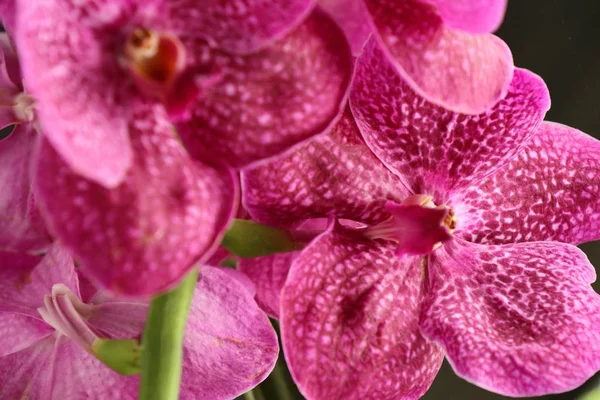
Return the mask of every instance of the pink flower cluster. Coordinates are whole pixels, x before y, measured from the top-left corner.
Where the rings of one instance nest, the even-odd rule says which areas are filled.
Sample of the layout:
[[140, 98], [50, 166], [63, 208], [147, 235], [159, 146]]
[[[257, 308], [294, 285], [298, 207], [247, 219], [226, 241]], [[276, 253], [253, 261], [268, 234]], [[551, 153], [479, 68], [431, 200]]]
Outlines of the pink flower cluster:
[[[0, 329], [6, 337], [0, 345], [0, 398], [63, 399], [137, 398], [139, 378], [119, 376], [94, 357], [91, 345], [99, 338], [141, 338], [150, 296], [172, 289], [193, 267], [201, 268], [185, 334], [181, 398], [231, 399], [260, 383], [274, 367], [280, 347], [266, 314], [280, 320], [283, 351], [294, 380], [306, 399], [418, 399], [429, 389], [445, 357], [460, 377], [491, 391], [511, 396], [532, 396], [566, 391], [578, 386], [600, 369], [600, 297], [590, 288], [596, 273], [576, 244], [600, 239], [600, 142], [575, 129], [543, 120], [551, 102], [542, 78], [514, 66], [509, 48], [492, 33], [502, 21], [507, 0], [273, 0], [2, 0], [0, 17], [9, 34], [0, 38], [0, 126], [14, 129], [0, 144]], [[240, 260], [239, 271], [216, 266], [221, 257], [217, 249], [233, 218], [245, 210], [255, 221], [288, 230], [292, 236], [306, 239], [297, 251]]]

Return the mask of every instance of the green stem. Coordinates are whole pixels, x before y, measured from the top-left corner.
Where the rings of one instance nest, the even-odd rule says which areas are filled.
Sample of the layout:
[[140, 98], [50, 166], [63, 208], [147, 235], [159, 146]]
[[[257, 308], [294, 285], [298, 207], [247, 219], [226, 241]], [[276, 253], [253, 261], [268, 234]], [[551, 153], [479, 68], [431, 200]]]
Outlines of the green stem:
[[141, 364], [141, 378], [139, 396], [140, 400], [178, 400], [181, 375], [182, 353], [183, 338], [190, 305], [198, 275], [198, 269], [195, 268], [183, 281], [178, 287], [167, 293], [154, 297], [151, 303], [145, 328], [142, 339]]

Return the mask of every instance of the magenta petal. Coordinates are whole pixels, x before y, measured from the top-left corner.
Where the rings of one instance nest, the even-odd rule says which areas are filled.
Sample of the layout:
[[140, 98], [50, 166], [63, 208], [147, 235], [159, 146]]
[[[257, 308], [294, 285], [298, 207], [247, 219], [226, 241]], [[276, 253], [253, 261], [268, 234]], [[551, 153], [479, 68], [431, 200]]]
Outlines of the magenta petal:
[[352, 54], [359, 54], [365, 42], [371, 33], [372, 29], [363, 0], [319, 0], [318, 2], [321, 7], [327, 11], [342, 28], [351, 46]]
[[429, 0], [427, 1], [437, 6], [437, 10], [441, 16], [445, 24], [451, 28], [457, 29], [473, 33], [485, 33], [495, 31], [500, 25], [504, 17], [508, 0]]
[[0, 358], [22, 350], [26, 348], [47, 336], [51, 335], [55, 331], [48, 324], [40, 319], [25, 315], [5, 312], [0, 312], [0, 336], [2, 339], [0, 342]]
[[511, 53], [508, 47], [501, 39], [490, 34], [474, 35], [447, 27], [431, 5], [415, 0], [404, 0], [400, 2], [387, 0], [365, 0], [376, 29], [376, 38], [382, 43], [393, 62], [395, 71], [399, 71], [411, 88], [429, 101], [452, 111], [468, 114], [478, 114], [488, 110], [507, 93], [513, 73], [513, 62]]
[[40, 318], [37, 308], [43, 305], [44, 296], [52, 292], [52, 286], [57, 283], [65, 284], [75, 295], [79, 294], [77, 277], [72, 257], [56, 243], [51, 246], [43, 257], [38, 257], [21, 254], [9, 253], [0, 253], [0, 312], [8, 312], [24, 314], [36, 318]]
[[247, 391], [266, 378], [274, 366], [278, 355], [277, 337], [267, 317], [258, 307], [253, 299], [253, 293], [247, 290], [246, 286], [219, 268], [205, 266], [201, 267], [199, 280], [192, 303], [186, 329], [181, 396], [184, 400], [199, 399], [209, 399], [213, 400], [230, 399]]
[[578, 130], [557, 123], [544, 122], [531, 140], [513, 160], [488, 178], [454, 194], [450, 202], [457, 212], [459, 221], [457, 235], [474, 242], [497, 244], [553, 240], [575, 244], [600, 239], [600, 181], [600, 142]]
[[357, 233], [335, 227], [314, 240], [293, 262], [281, 299], [281, 325], [284, 350], [291, 373], [303, 394], [309, 399], [413, 399], [420, 397], [430, 386], [442, 362], [443, 354], [439, 347], [422, 338], [418, 330], [420, 306], [423, 295], [422, 269], [419, 259], [411, 257], [402, 260], [394, 254], [395, 246], [390, 242], [368, 240]]
[[303, 219], [328, 217], [333, 212], [337, 217], [366, 222], [377, 222], [389, 215], [383, 208], [387, 199], [401, 201], [409, 194], [400, 180], [386, 168], [371, 152], [363, 142], [350, 111], [346, 110], [332, 131], [325, 135], [315, 138], [286, 155], [256, 168], [245, 171], [242, 175], [243, 195], [244, 206], [256, 221], [278, 225], [291, 225]]
[[[236, 167], [241, 167], [258, 160], [272, 156], [316, 134], [323, 132], [332, 124], [343, 108], [352, 72], [352, 59], [350, 50], [342, 32], [329, 17], [320, 11], [314, 11], [305, 22], [283, 38], [262, 50], [246, 56], [234, 56], [222, 53], [214, 55], [217, 70], [221, 73], [220, 81], [204, 89], [191, 119], [177, 124], [178, 131], [192, 155], [201, 159], [216, 158]], [[202, 46], [194, 51], [202, 55]]]
[[314, 6], [316, 0], [248, 0], [241, 2], [233, 0], [208, 0], [202, 1], [188, 0], [169, 1], [171, 28], [183, 35], [209, 38], [216, 46], [232, 52], [241, 53], [252, 52], [282, 36], [299, 23], [311, 10]]
[[280, 294], [286, 280], [292, 260], [297, 256], [298, 252], [289, 252], [270, 256], [240, 259], [238, 266], [240, 271], [247, 275], [254, 284], [256, 288], [256, 293], [255, 298], [257, 303], [266, 313], [274, 318], [279, 318], [280, 300]]
[[115, 189], [107, 189], [74, 173], [45, 140], [41, 146], [36, 178], [40, 202], [52, 229], [81, 263], [81, 267], [95, 282], [115, 292], [130, 295], [144, 295], [167, 289], [185, 274], [201, 258], [209, 254], [231, 216], [236, 199], [235, 183], [229, 172], [216, 169], [190, 160], [174, 134], [160, 106], [131, 104], [137, 110], [131, 127], [134, 162], [123, 183]]
[[127, 123], [127, 112], [131, 96], [131, 86], [125, 83], [124, 72], [118, 64], [112, 33], [108, 33], [110, 24], [122, 16], [124, 2], [117, 0], [89, 3], [73, 3], [62, 1], [19, 1], [15, 39], [21, 62], [23, 77], [28, 89], [36, 98], [36, 111], [45, 135], [71, 168], [78, 173], [107, 187], [115, 187], [121, 182], [132, 163], [132, 155]]
[[115, 300], [102, 303], [94, 306], [93, 312], [88, 319], [89, 324], [99, 332], [103, 337], [118, 338], [140, 338], [143, 331], [148, 309], [148, 304], [140, 302], [121, 300]]
[[352, 110], [366, 143], [391, 170], [399, 174], [415, 193], [434, 195], [434, 202], [441, 205], [446, 199], [447, 192], [469, 185], [486, 177], [511, 159], [535, 132], [550, 104], [548, 90], [541, 78], [527, 70], [516, 69], [507, 96], [485, 114], [470, 116], [454, 113], [432, 104], [420, 97], [400, 78], [374, 40], [370, 40], [366, 45], [363, 54], [358, 60], [351, 98]]
[[38, 136], [30, 125], [17, 126], [10, 136], [0, 141], [0, 195], [0, 251], [29, 252], [39, 252], [43, 250], [49, 245], [51, 240], [39, 222], [39, 216], [31, 209], [36, 207], [30, 200], [32, 186], [30, 178], [34, 145]]
[[439, 343], [446, 350], [448, 358], [457, 374], [486, 389], [505, 395], [518, 397], [539, 395], [568, 391], [580, 385], [600, 369], [600, 297], [589, 284], [595, 280], [595, 272], [583, 252], [571, 245], [554, 242], [523, 243], [503, 246], [481, 245], [456, 240], [455, 245], [446, 245], [432, 255], [430, 267], [431, 288], [423, 310], [421, 330], [424, 336]]

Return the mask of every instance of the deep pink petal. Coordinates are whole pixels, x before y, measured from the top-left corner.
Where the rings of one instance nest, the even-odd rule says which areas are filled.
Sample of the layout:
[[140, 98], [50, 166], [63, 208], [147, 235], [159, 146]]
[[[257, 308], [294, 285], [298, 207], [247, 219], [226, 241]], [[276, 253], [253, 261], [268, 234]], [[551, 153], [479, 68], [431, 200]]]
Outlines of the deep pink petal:
[[209, 254], [232, 214], [237, 195], [233, 179], [229, 172], [191, 161], [177, 140], [161, 106], [130, 104], [136, 111], [131, 127], [134, 162], [123, 183], [115, 189], [107, 189], [74, 173], [45, 140], [41, 146], [36, 178], [40, 202], [52, 229], [81, 263], [81, 268], [98, 284], [115, 292], [130, 295], [151, 294], [168, 288], [184, 275], [199, 259]]
[[30, 175], [33, 159], [33, 148], [38, 136], [30, 125], [22, 125], [16, 127], [14, 131], [6, 138], [0, 141], [0, 202], [0, 251], [29, 252], [41, 252], [50, 244], [51, 240], [47, 233], [41, 226], [39, 215], [33, 214], [31, 209], [36, 207], [30, 201], [32, 185]]
[[47, 336], [51, 335], [55, 331], [48, 324], [40, 319], [25, 315], [5, 312], [0, 312], [0, 336], [2, 339], [0, 342], [0, 358], [13, 353], [23, 350]]
[[440, 14], [444, 22], [448, 27], [474, 33], [485, 33], [495, 31], [500, 25], [504, 17], [508, 0], [428, 0], [428, 2], [436, 5], [438, 13]]
[[257, 306], [250, 291], [240, 282], [218, 268], [212, 267], [201, 267], [199, 280], [192, 303], [186, 329], [181, 396], [184, 400], [201, 399], [231, 399], [252, 388], [264, 379], [274, 367], [278, 352], [277, 337], [267, 317]]
[[600, 297], [589, 284], [595, 280], [595, 272], [583, 252], [571, 245], [554, 242], [538, 242], [499, 246], [474, 244], [456, 240], [453, 245], [445, 245], [432, 255], [430, 266], [431, 287], [424, 308], [420, 331], [424, 336], [439, 343], [446, 350], [448, 358], [457, 374], [486, 389], [508, 396], [533, 396], [568, 391], [580, 385], [600, 369]]
[[[204, 89], [190, 120], [176, 124], [179, 133], [192, 155], [201, 159], [215, 158], [234, 166], [241, 167], [258, 160], [272, 156], [314, 135], [325, 131], [333, 122], [343, 108], [352, 72], [352, 61], [350, 49], [342, 32], [329, 17], [320, 11], [314, 11], [303, 23], [288, 35], [259, 52], [244, 56], [234, 56], [214, 51], [215, 67], [221, 74], [220, 81]], [[199, 42], [192, 53], [201, 55], [207, 51], [205, 42]]]
[[550, 104], [548, 91], [542, 79], [527, 70], [517, 69], [506, 97], [485, 114], [470, 116], [454, 113], [432, 104], [420, 97], [400, 78], [374, 40], [370, 40], [358, 61], [351, 99], [351, 104], [358, 126], [370, 148], [395, 172], [402, 176], [403, 181], [416, 193], [433, 195], [435, 204], [445, 204], [448, 192], [477, 182], [493, 172], [511, 159], [535, 132]]
[[333, 130], [328, 134], [315, 138], [287, 155], [276, 159], [262, 166], [246, 171], [242, 174], [243, 196], [244, 206], [256, 221], [279, 225], [291, 225], [302, 219], [327, 217], [332, 212], [338, 217], [367, 222], [376, 222], [388, 216], [383, 207], [387, 199], [400, 201], [409, 194], [399, 179], [388, 170], [371, 152], [364, 143], [348, 108]]
[[63, 284], [77, 295], [79, 294], [77, 277], [72, 257], [60, 245], [55, 243], [51, 246], [43, 257], [39, 257], [13, 253], [0, 253], [0, 312], [9, 312], [25, 314], [36, 318], [40, 318], [36, 308], [43, 306], [43, 296], [52, 293], [52, 286], [57, 283]]
[[510, 50], [502, 40], [491, 34], [474, 35], [447, 27], [433, 6], [417, 0], [404, 0], [400, 2], [389, 0], [365, 0], [376, 29], [376, 39], [382, 43], [394, 64], [394, 68], [417, 93], [433, 103], [453, 111], [468, 114], [478, 114], [488, 110], [507, 94], [513, 73], [513, 62]]
[[239, 53], [246, 53], [254, 51], [282, 36], [297, 25], [311, 10], [315, 5], [315, 0], [246, 0], [242, 1], [226, 0], [207, 0], [203, 1], [187, 0], [169, 0], [169, 20], [170, 28], [182, 35], [188, 35], [207, 38], [218, 47], [228, 51]]
[[353, 54], [359, 54], [365, 42], [371, 33], [372, 29], [363, 0], [319, 0], [318, 2], [321, 7], [327, 11], [342, 28], [351, 46]]
[[511, 162], [483, 181], [454, 194], [450, 202], [459, 216], [458, 230], [456, 234], [468, 240], [481, 243], [502, 244], [522, 242], [553, 240], [575, 244], [600, 239], [600, 180], [600, 141], [577, 130], [557, 123], [544, 122], [531, 140]]
[[99, 332], [103, 337], [116, 338], [140, 338], [143, 331], [148, 309], [148, 304], [140, 302], [121, 300], [116, 300], [103, 303], [95, 306], [92, 314], [88, 319], [89, 324]]
[[438, 347], [422, 338], [418, 331], [419, 312], [423, 293], [422, 269], [419, 259], [411, 257], [402, 260], [394, 254], [395, 246], [390, 242], [369, 240], [352, 231], [346, 231], [338, 226], [335, 230], [329, 230], [306, 247], [293, 263], [281, 297], [281, 324], [284, 352], [291, 372], [302, 393], [309, 399], [417, 399], [429, 388], [442, 362], [443, 354]]
[[266, 313], [274, 318], [279, 318], [280, 300], [280, 295], [293, 259], [298, 255], [298, 252], [288, 252], [264, 257], [248, 258], [241, 258], [238, 264], [239, 270], [248, 276], [256, 287], [256, 293], [255, 298], [257, 303]]
[[14, 31], [15, 20], [16, 16], [16, 0], [0, 0], [0, 20], [3, 26], [7, 31], [12, 32]]

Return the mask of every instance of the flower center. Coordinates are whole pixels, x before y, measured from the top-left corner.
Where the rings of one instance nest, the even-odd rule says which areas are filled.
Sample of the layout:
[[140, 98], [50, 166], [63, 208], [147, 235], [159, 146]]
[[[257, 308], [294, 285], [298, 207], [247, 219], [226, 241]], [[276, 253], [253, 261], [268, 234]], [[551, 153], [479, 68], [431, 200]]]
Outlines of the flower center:
[[71, 291], [64, 284], [55, 284], [52, 288], [52, 293], [44, 296], [44, 307], [38, 308], [38, 312], [46, 322], [59, 332], [77, 343], [89, 352], [93, 343], [98, 337], [87, 324], [86, 319], [92, 311], [93, 307], [85, 304]]

